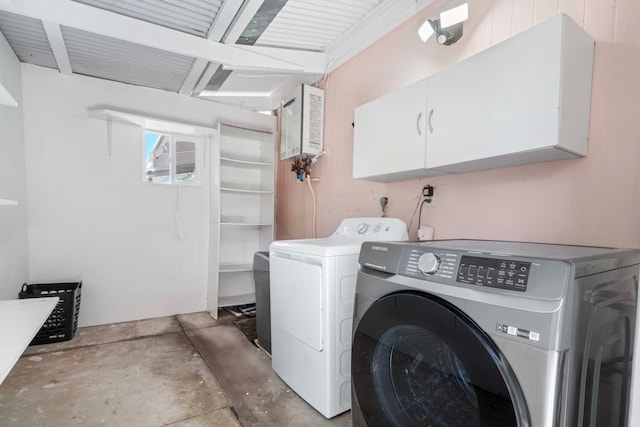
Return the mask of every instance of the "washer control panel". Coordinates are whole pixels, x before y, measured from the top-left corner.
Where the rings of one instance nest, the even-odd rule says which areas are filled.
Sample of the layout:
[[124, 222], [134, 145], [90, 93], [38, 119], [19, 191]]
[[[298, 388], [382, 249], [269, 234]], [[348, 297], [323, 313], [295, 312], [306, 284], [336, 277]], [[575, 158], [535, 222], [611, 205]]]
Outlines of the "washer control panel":
[[454, 253], [440, 252], [432, 252], [419, 248], [411, 248], [403, 252], [400, 265], [402, 269], [401, 274], [423, 278], [431, 276], [436, 276], [452, 280], [455, 276], [455, 269], [458, 255]]
[[452, 251], [437, 251], [415, 247], [408, 247], [403, 252], [398, 267], [398, 272], [403, 275], [426, 279], [430, 277], [446, 279], [460, 283], [473, 285], [526, 292], [531, 266], [531, 262], [512, 260], [508, 259], [459, 254]]
[[462, 283], [483, 286], [505, 289], [520, 291], [526, 291], [529, 274], [531, 266], [530, 262], [517, 261], [505, 259], [488, 258], [464, 255], [461, 258], [459, 267], [457, 273], [456, 281]]

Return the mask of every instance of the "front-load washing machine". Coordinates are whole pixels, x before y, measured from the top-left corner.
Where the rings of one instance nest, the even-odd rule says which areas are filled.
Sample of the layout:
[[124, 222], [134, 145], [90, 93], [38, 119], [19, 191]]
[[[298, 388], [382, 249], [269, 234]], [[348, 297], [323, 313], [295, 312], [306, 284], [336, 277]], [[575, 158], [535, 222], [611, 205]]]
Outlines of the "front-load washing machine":
[[271, 332], [272, 367], [279, 376], [300, 396], [328, 419], [350, 408], [350, 355], [354, 297], [360, 247], [364, 240], [407, 240], [407, 227], [403, 221], [395, 218], [351, 218], [343, 220], [336, 231], [329, 238], [281, 241], [275, 241], [270, 246]]
[[619, 249], [490, 241], [453, 240], [447, 241], [394, 243], [368, 242], [362, 245], [356, 291], [352, 355], [352, 417], [354, 426], [528, 426], [541, 427], [610, 426], [623, 427], [629, 425], [630, 388], [634, 342], [640, 251]]

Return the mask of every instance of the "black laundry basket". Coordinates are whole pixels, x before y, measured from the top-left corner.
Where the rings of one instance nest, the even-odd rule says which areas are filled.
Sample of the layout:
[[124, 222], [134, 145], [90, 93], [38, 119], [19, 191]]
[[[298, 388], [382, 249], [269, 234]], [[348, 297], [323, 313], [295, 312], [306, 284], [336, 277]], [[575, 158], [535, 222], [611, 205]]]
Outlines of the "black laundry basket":
[[79, 310], [80, 306], [82, 281], [79, 282], [57, 283], [27, 284], [23, 284], [22, 290], [19, 294], [20, 299], [30, 298], [53, 297], [59, 297], [59, 301], [49, 317], [29, 345], [44, 344], [71, 340], [73, 337], [77, 328]]

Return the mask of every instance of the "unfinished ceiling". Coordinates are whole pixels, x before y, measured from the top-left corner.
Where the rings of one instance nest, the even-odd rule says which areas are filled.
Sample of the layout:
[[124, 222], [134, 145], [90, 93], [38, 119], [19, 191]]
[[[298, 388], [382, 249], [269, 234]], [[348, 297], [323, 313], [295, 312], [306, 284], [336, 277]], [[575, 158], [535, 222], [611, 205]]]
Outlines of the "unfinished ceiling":
[[301, 83], [312, 84], [414, 14], [429, 2], [424, 0], [351, 0], [347, 2], [327, 0], [0, 0], [0, 30], [22, 62], [57, 69], [64, 74], [79, 74], [204, 98], [257, 110], [270, 110], [277, 106], [285, 92]]

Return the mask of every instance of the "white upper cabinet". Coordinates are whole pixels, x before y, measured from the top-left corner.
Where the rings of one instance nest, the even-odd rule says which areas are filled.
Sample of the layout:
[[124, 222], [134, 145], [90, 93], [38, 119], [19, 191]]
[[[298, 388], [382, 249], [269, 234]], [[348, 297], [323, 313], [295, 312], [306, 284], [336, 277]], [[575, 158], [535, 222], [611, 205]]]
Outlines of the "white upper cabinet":
[[354, 178], [374, 179], [381, 181], [389, 181], [407, 179], [418, 175], [423, 176], [428, 173], [425, 169], [425, 162], [427, 127], [427, 80], [422, 80], [414, 84], [395, 91], [356, 108], [354, 119], [354, 151], [353, 174]]
[[588, 130], [594, 41], [565, 15], [560, 15], [428, 78], [428, 91], [427, 103], [431, 116], [432, 134], [427, 138], [426, 167], [451, 172], [464, 172], [545, 161], [565, 159], [587, 155]]
[[[388, 119], [397, 116], [396, 110], [404, 110], [397, 102], [407, 102], [408, 96], [401, 101], [388, 95], [356, 109], [356, 130], [354, 140], [354, 178], [389, 181], [446, 173], [458, 173], [585, 156], [587, 151], [594, 41], [578, 25], [565, 15], [559, 15], [541, 24], [398, 92], [402, 94], [410, 88], [419, 87], [426, 96], [424, 149], [410, 150], [408, 141], [391, 141], [386, 135], [397, 135], [414, 130], [417, 124]], [[366, 151], [366, 147], [375, 147], [379, 159], [392, 158], [399, 168], [404, 164], [412, 167], [391, 172], [386, 168], [379, 168], [376, 162], [369, 166], [359, 165], [364, 157], [356, 157], [356, 153]], [[378, 115], [386, 114], [388, 118], [384, 120], [369, 113], [372, 105], [376, 105]], [[423, 169], [416, 168], [416, 158], [424, 153]], [[386, 129], [387, 126], [404, 127], [403, 131]], [[359, 132], [358, 125], [367, 129]]]

